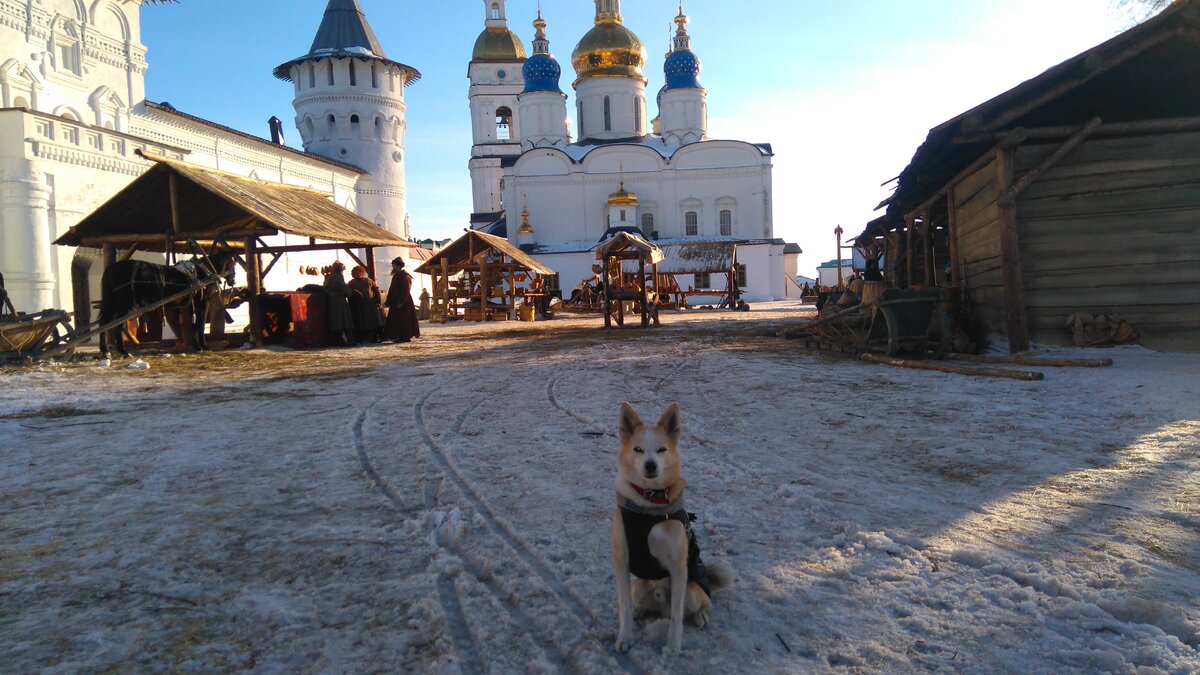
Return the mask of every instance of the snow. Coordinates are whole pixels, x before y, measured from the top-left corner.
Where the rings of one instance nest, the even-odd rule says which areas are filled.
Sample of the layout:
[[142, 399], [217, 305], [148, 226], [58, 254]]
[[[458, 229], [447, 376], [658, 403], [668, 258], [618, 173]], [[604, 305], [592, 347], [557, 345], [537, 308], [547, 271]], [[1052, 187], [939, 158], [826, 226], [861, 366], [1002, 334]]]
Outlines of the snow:
[[[760, 302], [751, 313], [664, 313], [662, 329], [603, 332], [594, 316], [541, 323], [425, 325], [417, 343], [301, 353], [255, 350], [180, 356], [141, 355], [148, 369], [130, 369], [128, 358], [99, 369], [96, 360], [0, 369], [0, 671], [253, 670], [265, 672], [773, 672], [910, 671], [1200, 673], [1200, 354], [1159, 353], [1138, 347], [1097, 350], [1040, 348], [1046, 356], [1114, 359], [1110, 368], [1041, 368], [1045, 381], [1025, 382], [894, 368], [806, 350], [774, 336], [812, 306]], [[710, 628], [685, 627], [683, 654], [665, 657], [666, 620], [641, 620], [630, 653], [615, 653], [616, 609], [608, 542], [617, 406], [624, 399], [653, 419], [672, 400], [683, 406], [685, 479], [705, 561], [727, 560], [739, 574], [736, 590], [715, 596]]]

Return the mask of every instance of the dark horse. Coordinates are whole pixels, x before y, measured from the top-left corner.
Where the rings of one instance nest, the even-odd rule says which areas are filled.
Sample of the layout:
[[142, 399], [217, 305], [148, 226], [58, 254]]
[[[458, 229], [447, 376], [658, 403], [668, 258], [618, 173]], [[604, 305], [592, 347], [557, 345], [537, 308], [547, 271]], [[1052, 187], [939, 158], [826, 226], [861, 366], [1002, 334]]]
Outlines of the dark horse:
[[[102, 326], [141, 307], [145, 307], [192, 288], [197, 283], [215, 274], [221, 276], [226, 283], [233, 284], [233, 255], [219, 250], [207, 258], [195, 258], [170, 266], [138, 260], [126, 260], [115, 263], [106, 268], [102, 276], [101, 303], [99, 321]], [[201, 350], [206, 348], [204, 336], [208, 293], [199, 291], [182, 297], [163, 307], [166, 317], [172, 317], [172, 310], [180, 311], [187, 310], [192, 318], [194, 349]], [[115, 330], [116, 351], [125, 356], [129, 355], [124, 343], [123, 331]], [[108, 354], [108, 330], [100, 335], [100, 351], [103, 356]], [[181, 329], [172, 321], [172, 327], [177, 336], [182, 337]]]

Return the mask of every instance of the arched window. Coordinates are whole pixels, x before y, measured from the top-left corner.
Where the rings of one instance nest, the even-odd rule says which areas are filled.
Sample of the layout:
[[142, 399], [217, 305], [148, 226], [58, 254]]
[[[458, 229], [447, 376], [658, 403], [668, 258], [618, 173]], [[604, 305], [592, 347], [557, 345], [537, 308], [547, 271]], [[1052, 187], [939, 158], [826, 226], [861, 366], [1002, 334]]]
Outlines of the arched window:
[[316, 76], [315, 71], [315, 63], [310, 62], [308, 65], [308, 75], [309, 83], [308, 81], [309, 88], [315, 88], [315, 80]]
[[698, 213], [695, 211], [689, 211], [685, 213], [685, 234], [688, 236], [694, 236], [698, 235]]
[[328, 85], [332, 86], [335, 84], [334, 69], [334, 64], [332, 60], [327, 61], [328, 66], [327, 73]]
[[315, 132], [315, 126], [311, 117], [306, 117], [304, 127], [304, 141], [307, 142], [314, 140]]
[[354, 59], [350, 59], [348, 62], [349, 76], [349, 82], [351, 86], [357, 86], [357, 80], [356, 67]]
[[327, 118], [328, 130], [328, 137], [333, 138], [336, 134], [336, 119], [334, 115], [330, 114]]
[[371, 86], [374, 88], [379, 88], [378, 71], [377, 63], [373, 62], [371, 64]]
[[359, 138], [361, 129], [360, 120], [359, 116], [357, 114], [353, 114], [350, 118], [351, 130], [352, 137]]
[[500, 18], [500, 11], [498, 3], [492, 3], [491, 8], [491, 18], [495, 20]]
[[646, 237], [650, 237], [653, 235], [654, 227], [654, 218], [653, 214], [647, 213], [642, 215], [641, 222], [641, 228], [643, 233]]
[[732, 212], [729, 210], [722, 210], [719, 215], [720, 219], [720, 234], [723, 236], [730, 236], [732, 233]]
[[579, 136], [581, 139], [586, 137], [584, 123], [584, 114], [582, 103], [577, 101], [577, 118], [579, 122]]
[[611, 131], [611, 106], [610, 97], [605, 96], [603, 102], [604, 131]]
[[374, 139], [378, 142], [382, 142], [384, 138], [384, 120], [380, 117], [376, 117], [374, 121]]
[[512, 112], [508, 107], [500, 107], [495, 111], [496, 127], [496, 138], [499, 140], [508, 140], [511, 138]]
[[634, 129], [637, 134], [641, 136], [642, 126], [642, 111], [640, 98], [634, 98], [634, 114], [635, 124]]

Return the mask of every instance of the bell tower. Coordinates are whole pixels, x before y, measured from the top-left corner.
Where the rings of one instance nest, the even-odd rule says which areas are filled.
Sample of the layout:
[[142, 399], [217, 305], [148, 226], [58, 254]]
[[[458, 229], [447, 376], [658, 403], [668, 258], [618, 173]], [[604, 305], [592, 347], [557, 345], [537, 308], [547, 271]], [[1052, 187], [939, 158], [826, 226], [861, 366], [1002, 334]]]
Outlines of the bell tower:
[[468, 70], [473, 143], [469, 167], [473, 190], [473, 224], [492, 220], [494, 215], [503, 210], [502, 196], [503, 158], [520, 155], [521, 124], [518, 115], [518, 96], [524, 88], [523, 65], [526, 60], [526, 51], [520, 40], [508, 27], [506, 16], [506, 0], [485, 0], [485, 27], [476, 40]]

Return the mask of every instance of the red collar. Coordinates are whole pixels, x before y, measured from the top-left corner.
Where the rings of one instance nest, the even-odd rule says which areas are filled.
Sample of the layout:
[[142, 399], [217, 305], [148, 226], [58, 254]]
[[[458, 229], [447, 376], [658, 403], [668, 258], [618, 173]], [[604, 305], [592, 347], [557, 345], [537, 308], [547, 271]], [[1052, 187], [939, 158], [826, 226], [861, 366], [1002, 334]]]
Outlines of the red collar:
[[632, 488], [645, 499], [653, 504], [660, 505], [666, 505], [670, 503], [669, 492], [672, 486], [661, 489], [644, 488], [634, 483], [626, 481]]

